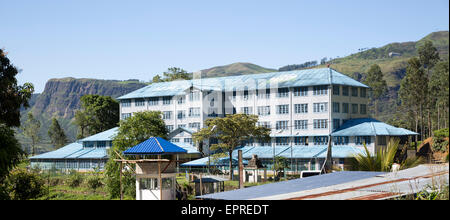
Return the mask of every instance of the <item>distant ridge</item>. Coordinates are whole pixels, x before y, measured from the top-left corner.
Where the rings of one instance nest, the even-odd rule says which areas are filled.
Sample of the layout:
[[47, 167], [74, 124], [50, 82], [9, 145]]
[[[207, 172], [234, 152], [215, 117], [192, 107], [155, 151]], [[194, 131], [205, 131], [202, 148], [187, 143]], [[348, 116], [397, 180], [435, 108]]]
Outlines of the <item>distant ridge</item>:
[[233, 76], [238, 75], [253, 74], [258, 73], [277, 72], [277, 70], [275, 69], [266, 68], [250, 63], [240, 62], [236, 62], [238, 63], [234, 63], [227, 65], [222, 66], [218, 66], [203, 70], [200, 71], [202, 77], [212, 77]]

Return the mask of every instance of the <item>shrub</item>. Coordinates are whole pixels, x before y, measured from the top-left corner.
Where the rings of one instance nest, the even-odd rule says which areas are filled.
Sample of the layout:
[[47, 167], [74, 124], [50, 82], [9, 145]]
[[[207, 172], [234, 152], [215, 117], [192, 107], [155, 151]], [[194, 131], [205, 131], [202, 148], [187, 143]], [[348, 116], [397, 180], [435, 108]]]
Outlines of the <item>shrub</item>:
[[72, 188], [73, 188], [77, 187], [81, 185], [84, 179], [84, 177], [79, 173], [75, 171], [71, 171], [70, 174], [68, 181], [68, 185]]
[[91, 189], [95, 191], [98, 187], [99, 188], [103, 186], [103, 184], [100, 177], [96, 175], [92, 176], [91, 176], [87, 178], [87, 186]]
[[443, 128], [445, 129], [435, 130], [434, 132], [433, 143], [432, 147], [433, 151], [444, 152], [447, 150], [447, 147], [449, 143], [448, 140], [445, 140], [446, 136], [448, 139], [449, 135], [449, 129], [447, 128]]
[[7, 181], [7, 187], [10, 194], [11, 199], [16, 200], [24, 200], [35, 199], [42, 196], [46, 193], [45, 185], [45, 181], [37, 174], [32, 172], [29, 172], [23, 169], [19, 169], [12, 172]]

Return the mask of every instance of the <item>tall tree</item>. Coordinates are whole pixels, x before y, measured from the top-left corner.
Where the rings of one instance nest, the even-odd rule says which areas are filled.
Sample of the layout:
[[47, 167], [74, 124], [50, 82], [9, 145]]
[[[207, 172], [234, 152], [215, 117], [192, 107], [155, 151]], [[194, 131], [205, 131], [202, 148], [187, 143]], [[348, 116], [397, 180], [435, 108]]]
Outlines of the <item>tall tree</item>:
[[212, 144], [210, 147], [211, 150], [221, 150], [228, 153], [229, 159], [230, 181], [233, 177], [232, 156], [232, 151], [242, 144], [243, 142], [252, 138], [257, 139], [264, 139], [266, 140], [270, 138], [270, 129], [261, 126], [257, 126], [258, 117], [257, 115], [237, 114], [229, 115], [223, 118], [206, 119], [205, 123], [207, 127], [203, 128], [199, 131], [193, 134], [193, 138], [197, 143], [214, 137], [219, 140], [219, 144]]
[[385, 94], [387, 90], [387, 84], [385, 80], [383, 78], [383, 74], [380, 67], [376, 64], [373, 64], [368, 71], [367, 74], [365, 81], [365, 84], [371, 87], [371, 97], [370, 95], [371, 102], [373, 102], [375, 106], [375, 115], [377, 118], [378, 114], [378, 107], [379, 99], [383, 97]]
[[[117, 155], [125, 150], [142, 142], [153, 136], [158, 137], [166, 138], [168, 131], [159, 111], [146, 111], [144, 112], [137, 112], [125, 120], [120, 121], [120, 124], [118, 133], [113, 139], [113, 146], [109, 152], [109, 159], [106, 165], [105, 176], [106, 174], [106, 186], [111, 198], [116, 198], [120, 195], [119, 180], [119, 164], [113, 160], [121, 158]], [[135, 192], [134, 183], [132, 173], [125, 173], [125, 194], [129, 195]]]
[[20, 107], [22, 106], [27, 108], [29, 105], [28, 101], [34, 91], [34, 86], [30, 83], [24, 83], [24, 85], [17, 85], [17, 81], [16, 76], [18, 72], [17, 68], [11, 64], [4, 51], [0, 49], [0, 123], [4, 123], [8, 126], [20, 127]]
[[[437, 125], [437, 129], [444, 128], [448, 128], [449, 101], [449, 62], [447, 59], [446, 61], [442, 61], [436, 64], [432, 72], [430, 82], [429, 81], [430, 97], [435, 97], [435, 108], [437, 119], [436, 123]], [[442, 117], [445, 119], [442, 121]], [[440, 125], [443, 124], [443, 127]], [[440, 122], [443, 121], [445, 123]]]
[[[429, 82], [431, 79], [431, 71], [440, 58], [437, 50], [433, 45], [431, 41], [427, 40], [425, 43], [418, 48], [419, 60], [423, 67], [426, 71], [426, 74]], [[433, 109], [435, 106], [436, 101], [436, 97], [432, 96], [427, 96], [423, 99], [427, 100], [426, 105], [427, 116], [428, 126], [428, 133], [427, 131], [428, 136], [432, 136], [432, 130], [431, 113]], [[428, 91], [428, 94], [431, 94], [432, 91]]]
[[35, 155], [36, 151], [35, 150], [36, 143], [37, 145], [41, 139], [39, 133], [41, 125], [40, 121], [34, 118], [33, 114], [30, 111], [28, 114], [28, 118], [25, 122], [24, 126], [22, 127], [25, 136], [31, 139], [31, 155]]
[[[425, 74], [424, 70], [418, 58], [415, 57], [408, 60], [408, 64], [406, 70], [406, 76], [402, 79], [400, 87], [399, 94], [402, 104], [405, 107], [414, 113], [416, 121], [416, 133], [419, 129], [418, 130], [419, 121], [423, 123], [423, 110], [426, 103], [425, 98], [427, 96], [428, 88], [428, 79]], [[420, 133], [423, 135], [423, 127], [422, 125]]]
[[77, 137], [81, 138], [107, 130], [112, 128], [117, 127], [119, 120], [119, 103], [110, 97], [109, 96], [91, 95], [85, 95], [81, 97], [81, 109], [76, 112], [75, 118], [75, 122], [79, 127], [80, 132]]
[[10, 60], [6, 57], [7, 53], [0, 49], [0, 200], [8, 199], [9, 195], [5, 190], [4, 184], [5, 180], [11, 169], [13, 169], [23, 159], [26, 154], [21, 148], [20, 144], [15, 137], [15, 133], [12, 127], [20, 127], [20, 109], [22, 106], [26, 108], [29, 107], [28, 101], [34, 91], [34, 87], [31, 83], [27, 83], [18, 86], [16, 76], [19, 72], [15, 66], [11, 64]]
[[67, 138], [65, 134], [64, 130], [60, 125], [57, 119], [56, 118], [52, 118], [52, 123], [48, 131], [48, 135], [50, 138], [51, 142], [55, 147], [57, 149], [63, 146], [67, 143]]

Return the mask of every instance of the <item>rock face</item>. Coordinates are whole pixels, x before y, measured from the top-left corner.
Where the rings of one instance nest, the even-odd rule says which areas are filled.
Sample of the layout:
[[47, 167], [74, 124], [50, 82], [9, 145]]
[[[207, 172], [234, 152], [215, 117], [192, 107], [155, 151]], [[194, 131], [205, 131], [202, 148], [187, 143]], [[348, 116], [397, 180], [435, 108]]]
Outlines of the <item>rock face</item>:
[[63, 78], [61, 79], [50, 79], [46, 84], [44, 91], [37, 97], [36, 102], [33, 107], [33, 113], [40, 115], [56, 116], [64, 118], [70, 118], [74, 117], [75, 111], [80, 108], [80, 99], [83, 95], [94, 94], [109, 96], [116, 98], [120, 96], [143, 87], [147, 85], [144, 83], [140, 83], [137, 81], [123, 81], [109, 80], [87, 79]]
[[[66, 78], [61, 78], [59, 79], [50, 79], [46, 84], [44, 91], [40, 94], [33, 94], [32, 100], [30, 102], [30, 108], [26, 109], [22, 109], [21, 116], [21, 121], [24, 121], [28, 111], [32, 111], [36, 118], [41, 121], [41, 125], [40, 134], [43, 140], [41, 142], [48, 142], [48, 137], [47, 132], [50, 125], [52, 117], [57, 117], [60, 124], [64, 129], [70, 141], [74, 141], [77, 133], [77, 128], [73, 121], [75, 113], [81, 106], [80, 100], [83, 95], [94, 94], [109, 96], [116, 98], [143, 87], [147, 85], [136, 80], [123, 81], [113, 80], [86, 79]], [[25, 140], [22, 136], [20, 129], [18, 132], [19, 141], [23, 144]]]

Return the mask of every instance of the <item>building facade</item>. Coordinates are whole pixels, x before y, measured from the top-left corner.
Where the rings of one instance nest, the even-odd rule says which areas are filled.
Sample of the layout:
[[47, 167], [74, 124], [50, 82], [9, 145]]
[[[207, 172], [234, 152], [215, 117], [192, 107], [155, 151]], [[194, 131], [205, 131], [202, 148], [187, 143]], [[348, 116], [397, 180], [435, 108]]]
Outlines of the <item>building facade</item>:
[[[319, 69], [224, 77], [177, 81], [153, 84], [119, 98], [121, 104], [120, 111], [121, 119], [125, 119], [137, 111], [160, 111], [167, 127], [171, 130], [182, 127], [196, 131], [204, 126], [204, 121], [209, 118], [218, 117], [223, 117], [228, 114], [242, 113], [247, 114], [254, 114], [259, 116], [259, 125], [270, 128], [272, 139], [271, 143], [262, 143], [254, 140], [246, 145], [259, 146], [322, 145], [327, 144], [329, 134], [341, 126], [345, 120], [356, 118], [367, 118], [368, 87], [332, 69]], [[193, 143], [190, 135], [183, 133], [175, 137], [170, 141]], [[347, 143], [345, 138], [337, 141]]]

